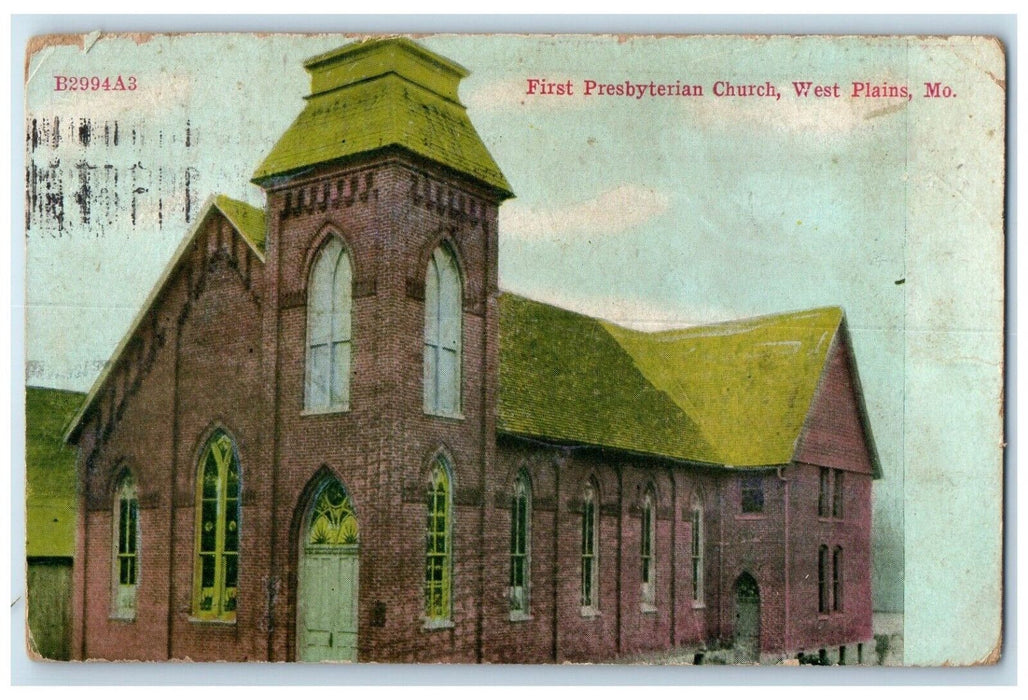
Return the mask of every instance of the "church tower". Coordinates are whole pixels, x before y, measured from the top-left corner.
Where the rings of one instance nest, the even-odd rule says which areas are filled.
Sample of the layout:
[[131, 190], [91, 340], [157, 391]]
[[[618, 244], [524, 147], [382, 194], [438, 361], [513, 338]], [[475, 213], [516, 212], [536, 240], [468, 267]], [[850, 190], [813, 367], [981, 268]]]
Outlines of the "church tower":
[[[482, 538], [489, 507], [486, 496], [495, 450], [495, 400], [497, 389], [497, 210], [512, 190], [471, 124], [457, 91], [466, 69], [404, 38], [353, 43], [306, 61], [312, 87], [304, 108], [254, 173], [253, 180], [267, 193], [266, 305], [264, 319], [267, 433], [274, 446], [269, 479], [274, 505], [270, 570], [277, 595], [269, 641], [276, 659], [434, 660], [433, 654], [474, 661], [481, 629]], [[349, 516], [347, 542], [332, 560], [318, 513], [343, 503]], [[346, 611], [323, 609], [326, 590], [343, 580]], [[322, 630], [320, 619], [339, 618]]]

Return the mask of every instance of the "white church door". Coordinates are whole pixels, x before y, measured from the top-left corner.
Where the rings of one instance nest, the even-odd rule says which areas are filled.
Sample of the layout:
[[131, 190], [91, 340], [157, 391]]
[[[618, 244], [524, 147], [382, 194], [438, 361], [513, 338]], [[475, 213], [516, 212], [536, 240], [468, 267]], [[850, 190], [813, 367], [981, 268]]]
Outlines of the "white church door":
[[329, 661], [344, 662], [357, 660], [359, 553], [358, 525], [348, 494], [338, 481], [330, 479], [320, 488], [307, 520], [300, 555], [297, 621], [297, 656], [300, 661], [313, 662]]

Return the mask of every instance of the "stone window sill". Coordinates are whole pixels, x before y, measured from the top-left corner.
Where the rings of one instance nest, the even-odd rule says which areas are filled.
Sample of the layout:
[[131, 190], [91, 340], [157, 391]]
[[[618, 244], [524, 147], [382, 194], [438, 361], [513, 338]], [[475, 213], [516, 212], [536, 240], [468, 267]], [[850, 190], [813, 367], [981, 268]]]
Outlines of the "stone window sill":
[[187, 618], [190, 623], [202, 625], [207, 625], [217, 627], [234, 627], [236, 624], [236, 619], [205, 618], [199, 617], [191, 616]]
[[693, 609], [705, 609], [706, 607], [705, 602], [701, 601], [692, 601], [691, 605]]
[[136, 612], [130, 613], [112, 613], [108, 618], [110, 621], [124, 623], [134, 623], [136, 620]]
[[508, 619], [512, 622], [521, 622], [530, 621], [535, 618], [529, 613], [521, 611], [511, 611]]
[[455, 624], [452, 620], [448, 619], [443, 620], [439, 619], [424, 619], [423, 629], [429, 631], [441, 630], [454, 628]]
[[425, 409], [424, 411], [424, 415], [434, 418], [438, 418], [457, 422], [465, 420], [465, 416], [461, 413], [449, 413], [437, 412]]
[[640, 611], [645, 614], [655, 614], [658, 610], [656, 606], [650, 603], [644, 603], [646, 602], [640, 604]]
[[580, 609], [580, 613], [582, 617], [587, 619], [598, 618], [602, 616], [602, 613], [597, 609], [591, 606], [585, 606]]
[[302, 416], [314, 416], [347, 413], [350, 409], [349, 404], [330, 407], [308, 408], [303, 409], [300, 414]]

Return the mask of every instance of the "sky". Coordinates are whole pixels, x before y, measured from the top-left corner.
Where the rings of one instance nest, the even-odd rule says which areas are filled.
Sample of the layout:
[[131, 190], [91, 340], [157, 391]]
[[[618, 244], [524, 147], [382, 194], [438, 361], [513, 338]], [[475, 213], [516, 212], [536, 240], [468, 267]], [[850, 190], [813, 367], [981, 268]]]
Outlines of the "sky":
[[[998, 627], [1000, 372], [1002, 356], [1002, 55], [986, 40], [819, 38], [431, 36], [418, 41], [470, 69], [459, 94], [483, 140], [517, 195], [500, 209], [500, 287], [636, 328], [668, 328], [830, 305], [844, 307], [885, 478], [875, 484], [874, 581], [876, 609], [906, 611], [910, 661], [973, 660], [995, 642]], [[207, 194], [222, 193], [261, 206], [264, 194], [248, 178], [301, 108], [309, 83], [301, 61], [349, 41], [343, 36], [112, 37], [38, 50], [28, 63], [27, 383], [87, 391], [175, 250]], [[584, 81], [702, 85], [703, 97], [600, 97], [581, 94]], [[111, 79], [135, 77], [135, 90], [58, 91], [59, 76]], [[780, 98], [715, 97], [716, 82], [775, 86]], [[951, 625], [967, 640], [954, 649], [934, 631], [942, 605], [957, 613]], [[527, 95], [529, 78], [572, 83], [574, 96]], [[794, 80], [839, 87], [840, 98], [797, 98]], [[853, 82], [884, 91], [906, 85], [911, 97], [852, 98]], [[950, 85], [957, 97], [926, 100], [924, 82]], [[965, 616], [974, 611], [998, 611], [967, 633]], [[984, 572], [997, 588], [972, 595]], [[981, 554], [975, 567], [956, 561], [968, 550]], [[91, 197], [76, 199], [86, 177]]]

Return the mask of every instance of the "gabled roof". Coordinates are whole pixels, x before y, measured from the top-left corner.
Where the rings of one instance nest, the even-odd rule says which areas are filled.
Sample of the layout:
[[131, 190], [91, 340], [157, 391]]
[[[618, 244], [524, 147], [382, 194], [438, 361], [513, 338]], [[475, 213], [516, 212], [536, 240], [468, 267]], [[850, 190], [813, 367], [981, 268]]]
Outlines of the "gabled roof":
[[600, 446], [734, 468], [778, 466], [791, 461], [827, 361], [829, 349], [844, 320], [842, 309], [832, 307], [698, 327], [651, 333], [632, 330], [514, 295], [500, 296], [500, 353], [499, 430], [513, 434]]
[[73, 418], [63, 439], [69, 442], [75, 440], [83, 418], [92, 405], [113, 367], [115, 367], [130, 341], [171, 278], [176, 268], [211, 215], [216, 211], [224, 216], [250, 247], [260, 261], [264, 262], [265, 220], [264, 212], [243, 202], [220, 195], [208, 197], [201, 208], [198, 217], [186, 234], [155, 284], [110, 358], [95, 381], [80, 408]]
[[358, 42], [308, 60], [304, 65], [311, 74], [312, 91], [302, 112], [281, 137], [253, 175], [252, 182], [265, 185], [323, 164], [396, 146], [469, 176], [506, 197], [512, 196], [511, 187], [477, 133], [457, 95], [458, 82], [469, 73], [464, 68], [404, 38]]

